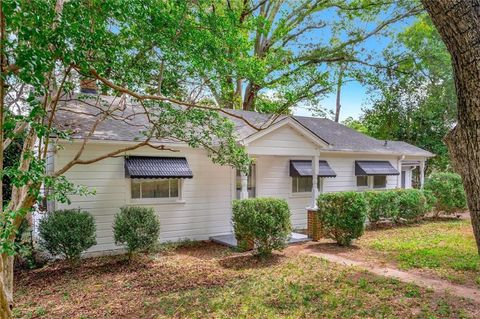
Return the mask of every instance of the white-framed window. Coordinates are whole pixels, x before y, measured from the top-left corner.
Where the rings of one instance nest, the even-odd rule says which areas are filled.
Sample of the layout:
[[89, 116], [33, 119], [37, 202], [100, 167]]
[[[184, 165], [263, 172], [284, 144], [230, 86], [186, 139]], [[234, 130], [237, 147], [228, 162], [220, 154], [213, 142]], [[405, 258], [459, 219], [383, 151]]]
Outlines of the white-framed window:
[[[301, 193], [312, 192], [313, 180], [312, 176], [293, 176], [292, 179], [292, 193]], [[322, 178], [319, 177], [317, 180], [317, 187], [320, 192], [321, 190], [321, 184]]]
[[367, 187], [369, 186], [368, 179], [369, 181], [369, 177], [365, 175], [366, 176], [356, 176], [356, 183], [357, 187]]
[[180, 186], [180, 179], [131, 179], [131, 199], [146, 199], [169, 198], [179, 198]]
[[381, 189], [385, 189], [387, 185], [387, 176], [385, 175], [376, 175], [372, 176], [356, 176], [356, 184], [358, 188], [366, 188]]
[[374, 176], [373, 177], [373, 188], [377, 189], [381, 189], [386, 188], [387, 181], [387, 177], [384, 175], [376, 175]]

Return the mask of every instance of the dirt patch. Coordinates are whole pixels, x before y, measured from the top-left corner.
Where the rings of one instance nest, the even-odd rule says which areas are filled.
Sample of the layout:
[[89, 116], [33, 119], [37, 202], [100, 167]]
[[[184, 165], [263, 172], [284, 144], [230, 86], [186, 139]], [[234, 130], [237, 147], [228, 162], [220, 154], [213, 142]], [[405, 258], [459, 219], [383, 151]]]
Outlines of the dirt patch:
[[73, 269], [63, 262], [56, 263], [37, 270], [18, 272], [16, 276], [16, 302], [22, 305], [21, 313], [27, 317], [41, 314], [48, 309], [49, 317], [61, 318], [86, 317], [90, 318], [111, 317], [120, 317], [133, 313], [138, 309], [142, 309], [145, 303], [154, 302], [158, 294], [185, 290], [203, 287], [207, 288], [224, 285], [232, 280], [241, 278], [242, 274], [226, 268], [218, 267], [217, 262], [218, 256], [223, 256], [229, 253], [227, 249], [214, 245], [207, 244], [189, 248], [181, 248], [178, 253], [170, 256], [156, 255], [140, 255], [132, 262], [128, 262], [124, 256], [119, 256], [85, 259], [82, 265]]

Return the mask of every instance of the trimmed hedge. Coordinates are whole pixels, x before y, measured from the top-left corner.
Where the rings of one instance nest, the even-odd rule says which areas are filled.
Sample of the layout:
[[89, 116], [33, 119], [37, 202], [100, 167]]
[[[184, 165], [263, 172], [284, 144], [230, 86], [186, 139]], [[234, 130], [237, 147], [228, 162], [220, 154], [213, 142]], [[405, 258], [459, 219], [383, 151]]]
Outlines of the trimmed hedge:
[[467, 204], [466, 197], [461, 177], [459, 174], [444, 172], [442, 173], [432, 173], [427, 179], [424, 186], [425, 189], [431, 191], [437, 200], [434, 206], [436, 214], [438, 214], [442, 212], [446, 214], [451, 214], [467, 209]]
[[394, 221], [401, 221], [402, 219], [408, 221], [414, 221], [424, 217], [431, 207], [428, 206], [427, 198], [422, 190], [416, 189], [402, 189], [400, 190], [396, 190], [398, 196], [399, 214], [397, 219], [394, 219]]
[[61, 255], [72, 265], [79, 261], [82, 253], [92, 246], [96, 244], [96, 240], [95, 233], [96, 229], [94, 219], [89, 213], [78, 209], [68, 209], [64, 210], [60, 210], [48, 213], [45, 217], [40, 220], [39, 225], [40, 245], [53, 255]]
[[397, 219], [399, 214], [398, 197], [398, 192], [394, 191], [364, 191], [368, 206], [368, 219], [370, 223], [376, 223], [382, 219], [387, 219], [387, 218], [395, 220]]
[[403, 221], [412, 221], [417, 220], [422, 217], [431, 210], [432, 206], [435, 201], [435, 199], [431, 192], [414, 189], [396, 189], [394, 190], [370, 191], [364, 192], [366, 198], [368, 203], [368, 220], [372, 223], [376, 223], [381, 219], [389, 219], [396, 223]]
[[292, 228], [290, 219], [291, 215], [287, 202], [283, 199], [269, 198], [253, 198], [233, 201], [233, 216], [232, 218], [234, 230], [240, 248], [246, 248], [249, 242], [253, 242], [258, 254], [262, 256], [270, 255], [272, 251], [285, 248], [287, 244]]
[[339, 244], [343, 246], [349, 246], [353, 240], [360, 237], [364, 232], [368, 206], [364, 193], [349, 191], [351, 192], [328, 193], [319, 195], [318, 204], [319, 212], [318, 216], [322, 229], [323, 234], [327, 237], [333, 239]]
[[155, 245], [157, 243], [160, 231], [160, 223], [153, 209], [153, 208], [130, 206], [125, 206], [120, 208], [120, 212], [115, 215], [114, 225], [113, 228], [115, 244], [120, 244], [125, 245], [130, 259], [135, 252], [148, 250], [152, 249]]

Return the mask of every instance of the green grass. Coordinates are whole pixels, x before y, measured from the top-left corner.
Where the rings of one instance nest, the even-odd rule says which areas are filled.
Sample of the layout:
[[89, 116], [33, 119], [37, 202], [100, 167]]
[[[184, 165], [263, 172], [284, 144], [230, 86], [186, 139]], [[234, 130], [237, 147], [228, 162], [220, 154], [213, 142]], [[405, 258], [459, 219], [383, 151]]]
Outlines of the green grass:
[[415, 268], [432, 270], [442, 277], [458, 283], [472, 282], [478, 284], [480, 280], [480, 260], [472, 231], [470, 222], [463, 220], [454, 220], [446, 222], [430, 222], [409, 227], [405, 227], [386, 230], [368, 232], [367, 236], [360, 241], [361, 245], [381, 253], [386, 260], [395, 260], [401, 268], [408, 269]]
[[279, 266], [252, 272], [248, 279], [238, 280], [221, 287], [196, 289], [169, 294], [160, 295], [156, 303], [146, 307], [145, 312], [158, 314], [158, 309], [163, 309], [159, 318], [273, 318], [451, 318], [467, 318], [465, 312], [459, 307], [453, 306], [452, 301], [442, 297], [436, 297], [430, 292], [413, 285], [404, 284], [395, 280], [374, 276], [367, 273], [335, 265], [310, 257], [300, 257]]

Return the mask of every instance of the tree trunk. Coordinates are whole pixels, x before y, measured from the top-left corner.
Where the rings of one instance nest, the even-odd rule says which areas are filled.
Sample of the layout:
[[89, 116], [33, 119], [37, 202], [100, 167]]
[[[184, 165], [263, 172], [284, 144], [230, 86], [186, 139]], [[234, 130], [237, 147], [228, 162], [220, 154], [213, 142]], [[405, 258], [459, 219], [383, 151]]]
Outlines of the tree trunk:
[[480, 0], [422, 0], [424, 5], [447, 47], [451, 55], [454, 71], [457, 96], [458, 120], [456, 127], [446, 136], [445, 141], [449, 149], [454, 169], [461, 175], [467, 196], [468, 205], [471, 216], [473, 229], [479, 254], [480, 254]]
[[339, 123], [339, 119], [341, 108], [341, 91], [343, 84], [343, 78], [344, 72], [346, 68], [346, 64], [341, 64], [339, 70], [339, 72], [337, 82], [337, 86], [336, 105], [335, 118], [335, 122]]
[[243, 110], [252, 111], [254, 111], [255, 104], [255, 100], [257, 96], [258, 90], [261, 88], [258, 85], [249, 83], [245, 91], [244, 98], [243, 106]]

